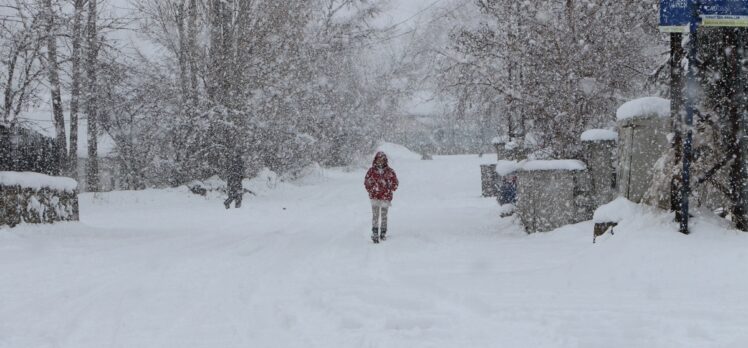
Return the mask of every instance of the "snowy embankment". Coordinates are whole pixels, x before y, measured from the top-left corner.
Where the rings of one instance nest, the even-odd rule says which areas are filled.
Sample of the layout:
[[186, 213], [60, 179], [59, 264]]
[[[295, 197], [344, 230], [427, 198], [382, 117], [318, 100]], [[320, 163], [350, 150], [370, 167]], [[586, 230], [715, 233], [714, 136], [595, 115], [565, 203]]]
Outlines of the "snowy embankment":
[[402, 181], [390, 215], [390, 240], [378, 246], [370, 243], [370, 206], [362, 187], [363, 171], [319, 170], [315, 175], [294, 183], [281, 183], [255, 197], [249, 197], [241, 210], [224, 210], [220, 197], [199, 197], [185, 189], [81, 195], [81, 222], [0, 230], [0, 347], [450, 347], [745, 347], [748, 343], [748, 296], [748, 237], [708, 218], [696, 217], [692, 236], [681, 236], [667, 215], [651, 210], [621, 221], [614, 236], [605, 235], [592, 245], [592, 222], [568, 226], [548, 234], [525, 235], [513, 219], [499, 219], [496, 201], [480, 197], [480, 159], [476, 156], [436, 157], [432, 162], [393, 156], [393, 165]]

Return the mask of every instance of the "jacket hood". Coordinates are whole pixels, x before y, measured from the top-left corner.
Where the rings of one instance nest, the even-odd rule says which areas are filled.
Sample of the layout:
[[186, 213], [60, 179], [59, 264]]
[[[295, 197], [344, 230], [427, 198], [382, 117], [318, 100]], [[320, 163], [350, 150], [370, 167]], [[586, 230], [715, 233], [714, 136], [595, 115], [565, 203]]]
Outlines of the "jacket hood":
[[375, 155], [375, 157], [372, 163], [372, 166], [375, 167], [378, 160], [383, 159], [384, 163], [384, 167], [388, 167], [388, 160], [387, 156], [384, 152], [380, 151]]

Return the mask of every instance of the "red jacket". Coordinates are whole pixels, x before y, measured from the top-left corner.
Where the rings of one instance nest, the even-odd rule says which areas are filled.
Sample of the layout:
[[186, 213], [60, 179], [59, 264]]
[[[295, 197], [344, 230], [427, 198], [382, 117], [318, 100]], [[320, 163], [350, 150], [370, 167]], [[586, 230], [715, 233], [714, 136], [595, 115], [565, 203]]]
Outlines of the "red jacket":
[[[397, 190], [399, 183], [395, 171], [388, 166], [388, 162], [386, 154], [383, 152], [378, 152], [375, 157], [372, 167], [368, 171], [366, 175], [364, 184], [366, 189], [369, 194], [370, 199], [382, 200], [387, 201], [392, 201], [393, 197], [393, 193]], [[381, 159], [385, 166], [378, 168], [376, 162]]]

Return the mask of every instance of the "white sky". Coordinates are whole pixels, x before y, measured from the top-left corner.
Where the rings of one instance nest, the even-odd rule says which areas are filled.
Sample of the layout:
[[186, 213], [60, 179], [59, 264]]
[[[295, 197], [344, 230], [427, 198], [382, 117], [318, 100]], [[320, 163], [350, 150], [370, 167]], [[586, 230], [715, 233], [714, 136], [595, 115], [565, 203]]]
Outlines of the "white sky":
[[403, 21], [416, 14], [420, 11], [435, 3], [437, 4], [430, 9], [415, 17], [405, 23], [401, 24], [402, 28], [412, 29], [419, 19], [425, 18], [429, 15], [431, 11], [443, 4], [446, 4], [450, 1], [444, 0], [390, 0], [389, 9], [383, 13], [381, 17], [377, 22], [382, 25], [387, 26]]
[[[419, 21], [426, 19], [442, 6], [449, 4], [450, 0], [390, 0], [384, 13], [374, 21], [375, 25], [385, 28], [403, 22], [397, 26], [397, 33], [413, 29]], [[24, 114], [23, 117], [30, 120], [36, 120], [37, 129], [52, 134], [54, 130], [51, 120], [51, 112], [44, 102], [39, 108]], [[110, 39], [120, 40], [120, 45], [125, 47], [135, 45], [142, 50], [148, 51], [148, 43], [139, 39], [131, 32], [109, 33]], [[109, 14], [126, 15], [133, 7], [130, 0], [106, 0], [102, 7], [102, 11]], [[0, 0], [1, 5], [11, 0]], [[69, 125], [68, 117], [66, 109], [66, 124]], [[426, 11], [422, 11], [429, 6], [433, 6]], [[85, 121], [83, 120], [82, 126], [85, 127]], [[0, 15], [2, 15], [2, 9], [0, 9]], [[85, 131], [80, 133], [84, 135]]]

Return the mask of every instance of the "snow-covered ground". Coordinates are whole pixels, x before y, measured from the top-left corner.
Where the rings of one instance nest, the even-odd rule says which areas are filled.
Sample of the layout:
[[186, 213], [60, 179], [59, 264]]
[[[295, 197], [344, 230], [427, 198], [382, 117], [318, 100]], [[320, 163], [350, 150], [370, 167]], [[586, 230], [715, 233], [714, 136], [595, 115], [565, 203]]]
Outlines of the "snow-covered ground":
[[748, 237], [697, 217], [693, 236], [681, 236], [667, 217], [654, 211], [621, 225], [615, 236], [605, 235], [593, 246], [591, 221], [545, 234], [525, 235], [511, 218], [501, 220], [494, 200], [480, 197], [479, 164], [486, 161], [475, 156], [453, 156], [424, 161], [402, 157], [391, 160], [402, 181], [391, 213], [390, 240], [374, 246], [369, 239], [370, 207], [362, 185], [364, 169], [322, 171], [294, 183], [281, 183], [255, 197], [248, 197], [243, 209], [226, 211], [218, 198], [202, 198], [180, 190], [125, 192], [82, 196], [81, 222], [0, 230], [0, 347], [214, 347], [719, 347], [748, 347]]

